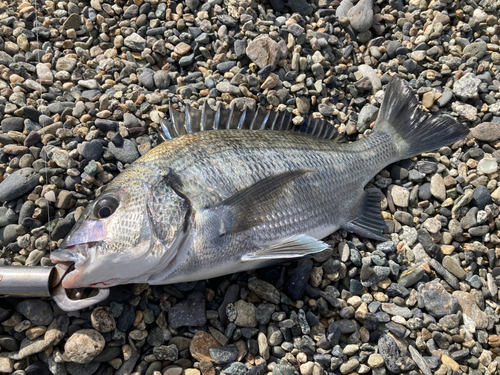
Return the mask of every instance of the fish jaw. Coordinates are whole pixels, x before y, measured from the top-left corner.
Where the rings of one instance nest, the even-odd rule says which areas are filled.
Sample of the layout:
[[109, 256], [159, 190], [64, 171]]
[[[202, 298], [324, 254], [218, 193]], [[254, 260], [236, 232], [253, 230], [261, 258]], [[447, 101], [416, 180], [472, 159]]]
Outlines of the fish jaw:
[[[50, 258], [53, 263], [72, 263], [74, 267], [62, 280], [62, 286], [67, 289], [90, 287], [105, 288], [113, 285], [105, 281], [91, 283], [86, 277], [87, 271], [95, 256], [97, 243], [86, 243], [72, 246], [54, 251], [51, 255]], [[103, 274], [103, 280], [105, 278]]]

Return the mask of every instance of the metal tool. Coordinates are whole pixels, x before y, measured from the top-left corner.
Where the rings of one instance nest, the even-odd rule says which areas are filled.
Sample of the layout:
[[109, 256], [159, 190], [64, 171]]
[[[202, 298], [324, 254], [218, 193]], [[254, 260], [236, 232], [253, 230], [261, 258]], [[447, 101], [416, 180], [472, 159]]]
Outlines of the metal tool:
[[6, 295], [22, 297], [52, 297], [58, 306], [66, 312], [75, 311], [88, 307], [105, 300], [109, 295], [109, 289], [100, 289], [97, 295], [85, 299], [75, 300], [69, 298], [66, 289], [62, 287], [62, 281], [66, 274], [71, 270], [72, 264], [59, 263], [55, 266], [47, 267], [12, 266], [0, 267], [0, 295]]

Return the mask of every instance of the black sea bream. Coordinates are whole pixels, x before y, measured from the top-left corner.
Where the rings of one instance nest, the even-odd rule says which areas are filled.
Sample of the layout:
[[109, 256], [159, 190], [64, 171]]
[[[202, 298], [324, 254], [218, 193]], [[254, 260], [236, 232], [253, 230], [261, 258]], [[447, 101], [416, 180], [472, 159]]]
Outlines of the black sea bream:
[[[382, 169], [393, 162], [447, 145], [464, 138], [469, 132], [467, 127], [446, 116], [433, 116], [422, 112], [413, 92], [400, 78], [394, 77], [389, 84], [372, 134], [354, 143], [340, 143], [333, 141], [331, 127], [317, 125], [300, 132], [269, 130], [290, 126], [287, 116], [274, 113], [231, 111], [228, 116], [221, 116], [221, 111], [187, 109], [183, 125], [178, 112], [173, 115], [173, 123], [166, 127], [166, 133], [188, 133], [163, 143], [139, 159], [111, 182], [100, 196], [89, 206], [59, 249], [50, 255], [53, 262], [73, 262], [76, 268], [62, 280], [65, 288], [94, 286], [101, 287], [129, 283], [165, 284], [198, 280], [261, 267], [277, 261], [298, 258], [324, 250], [329, 246], [320, 240], [341, 228], [377, 240], [385, 240], [382, 234], [385, 224], [380, 213], [381, 192], [376, 189], [364, 190], [366, 184]], [[232, 127], [247, 127], [265, 130], [241, 130]]]

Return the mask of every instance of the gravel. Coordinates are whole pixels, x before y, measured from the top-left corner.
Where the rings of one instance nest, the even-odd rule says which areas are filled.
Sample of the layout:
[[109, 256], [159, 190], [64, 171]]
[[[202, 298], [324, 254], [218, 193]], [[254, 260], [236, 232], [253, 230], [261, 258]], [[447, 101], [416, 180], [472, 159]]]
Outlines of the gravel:
[[[499, 370], [500, 202], [497, 167], [500, 160], [500, 96], [499, 5], [490, 1], [429, 2], [392, 0], [384, 3], [367, 0], [210, 1], [132, 2], [102, 0], [22, 3], [9, 0], [0, 5], [0, 247], [0, 266], [50, 265], [50, 251], [57, 248], [99, 189], [160, 142], [159, 119], [168, 116], [168, 110], [219, 102], [240, 108], [260, 106], [290, 111], [297, 126], [308, 116], [328, 119], [353, 141], [368, 135], [379, 110], [384, 88], [394, 73], [407, 80], [427, 112], [447, 114], [471, 127], [471, 135], [461, 142], [387, 166], [370, 183], [383, 192], [382, 208], [388, 242], [377, 243], [340, 230], [326, 239], [331, 248], [308, 259], [210, 280], [163, 286], [134, 285], [113, 287], [108, 301], [80, 312], [63, 315], [51, 299], [4, 298], [0, 307], [0, 372], [17, 374], [71, 374], [266, 375], [314, 375], [359, 373], [494, 374]], [[85, 297], [90, 291], [72, 291], [73, 298]]]

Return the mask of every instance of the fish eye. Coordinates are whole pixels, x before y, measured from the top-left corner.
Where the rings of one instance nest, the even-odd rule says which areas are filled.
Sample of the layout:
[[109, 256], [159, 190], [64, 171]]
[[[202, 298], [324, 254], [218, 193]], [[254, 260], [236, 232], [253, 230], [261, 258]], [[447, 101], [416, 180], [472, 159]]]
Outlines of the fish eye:
[[106, 218], [110, 216], [115, 212], [119, 205], [119, 203], [117, 199], [113, 197], [107, 196], [109, 197], [104, 197], [98, 202], [97, 203], [94, 208], [94, 216], [98, 218], [102, 219]]

